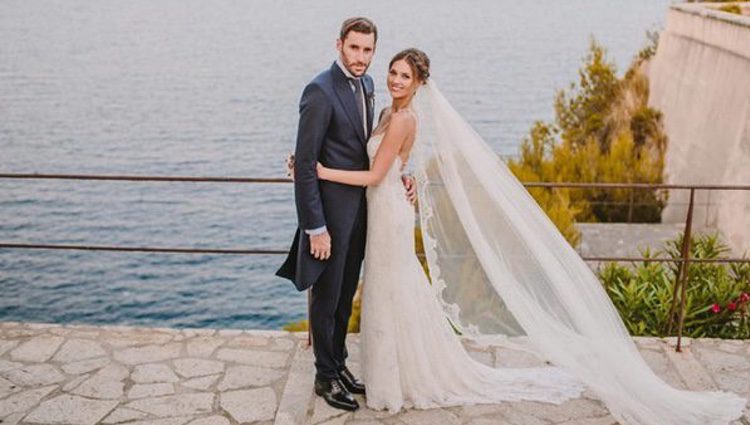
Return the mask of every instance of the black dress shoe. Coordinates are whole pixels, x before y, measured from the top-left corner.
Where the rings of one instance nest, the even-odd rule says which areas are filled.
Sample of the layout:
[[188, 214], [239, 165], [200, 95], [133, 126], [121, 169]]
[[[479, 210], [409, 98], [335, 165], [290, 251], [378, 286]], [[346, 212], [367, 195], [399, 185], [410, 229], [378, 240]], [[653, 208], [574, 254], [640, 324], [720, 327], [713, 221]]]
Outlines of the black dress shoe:
[[344, 367], [339, 373], [339, 377], [345, 388], [350, 392], [356, 394], [365, 394], [365, 385], [358, 380], [348, 369], [349, 368]]
[[351, 411], [358, 409], [359, 405], [352, 395], [337, 378], [329, 379], [321, 379], [315, 378], [315, 393], [320, 396], [331, 406], [335, 408]]

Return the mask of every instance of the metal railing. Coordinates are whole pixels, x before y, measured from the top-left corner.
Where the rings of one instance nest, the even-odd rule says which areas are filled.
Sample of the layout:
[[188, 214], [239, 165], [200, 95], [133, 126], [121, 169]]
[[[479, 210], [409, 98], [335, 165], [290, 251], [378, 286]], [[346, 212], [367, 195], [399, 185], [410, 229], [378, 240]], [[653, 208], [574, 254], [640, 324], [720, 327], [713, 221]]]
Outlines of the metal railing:
[[[697, 185], [675, 184], [619, 183], [529, 182], [524, 183], [527, 189], [536, 188], [563, 189], [630, 189], [632, 194], [637, 190], [689, 190], [689, 195], [680, 258], [595, 256], [582, 258], [589, 262], [667, 262], [678, 263], [678, 270], [674, 287], [667, 328], [667, 335], [671, 334], [674, 325], [674, 317], [679, 304], [676, 351], [681, 351], [682, 332], [685, 318], [688, 269], [689, 263], [750, 263], [749, 258], [727, 258], [699, 259], [690, 257], [691, 240], [696, 190], [717, 191], [750, 191], [750, 185]], [[292, 183], [292, 179], [284, 178], [166, 176], [132, 175], [65, 174], [13, 173], [0, 173], [0, 179], [40, 179], [163, 182], [236, 183], [277, 184]], [[89, 245], [0, 243], [0, 248], [117, 251], [142, 252], [182, 253], [263, 255], [261, 254], [286, 254], [289, 250], [260, 248], [250, 249], [188, 248], [182, 247], [153, 247]], [[629, 205], [628, 222], [632, 217], [635, 197], [631, 195], [629, 203], [618, 203]]]

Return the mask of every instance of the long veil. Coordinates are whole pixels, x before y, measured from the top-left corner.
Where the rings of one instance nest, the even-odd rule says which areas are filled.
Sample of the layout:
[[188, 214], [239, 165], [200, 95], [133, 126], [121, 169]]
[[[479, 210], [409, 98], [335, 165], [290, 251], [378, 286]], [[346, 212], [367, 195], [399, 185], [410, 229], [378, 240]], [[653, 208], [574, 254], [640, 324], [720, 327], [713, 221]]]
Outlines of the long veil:
[[617, 420], [624, 425], [690, 425], [725, 424], [741, 416], [747, 400], [733, 393], [720, 391], [694, 392], [673, 388], [655, 374], [641, 356], [615, 308], [595, 275], [564, 238], [519, 181], [513, 176], [499, 157], [449, 104], [430, 79], [418, 92], [413, 103], [419, 119], [417, 137], [411, 157], [413, 170], [418, 186], [420, 223], [432, 285], [452, 324], [466, 335], [525, 336], [532, 350], [542, 357], [569, 370], [597, 394]]

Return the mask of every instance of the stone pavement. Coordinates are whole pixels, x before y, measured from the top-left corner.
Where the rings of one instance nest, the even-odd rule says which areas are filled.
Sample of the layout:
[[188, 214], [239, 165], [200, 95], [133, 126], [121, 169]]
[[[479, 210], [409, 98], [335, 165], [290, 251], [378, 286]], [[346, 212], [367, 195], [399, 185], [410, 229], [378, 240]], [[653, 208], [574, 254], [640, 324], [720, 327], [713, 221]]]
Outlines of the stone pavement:
[[[306, 345], [306, 334], [277, 331], [257, 331], [194, 329], [189, 330], [37, 324], [0, 322], [0, 424], [133, 424], [142, 425], [317, 424], [380, 424], [399, 425], [404, 424], [611, 425], [616, 424], [603, 405], [590, 393], [560, 405], [520, 402], [425, 410], [412, 410], [391, 414], [362, 408], [353, 413], [332, 409], [312, 393], [313, 361], [311, 351]], [[635, 338], [643, 356], [659, 375], [676, 387], [694, 389], [727, 389], [750, 398], [750, 342], [708, 339], [686, 340], [684, 353], [675, 353], [671, 341], [654, 338]], [[467, 348], [477, 360], [496, 366], [511, 367], [545, 366], [544, 362], [526, 353], [493, 346], [477, 346], [465, 341]], [[356, 374], [359, 370], [358, 336], [351, 334], [349, 366]], [[735, 424], [750, 424], [747, 415]]]

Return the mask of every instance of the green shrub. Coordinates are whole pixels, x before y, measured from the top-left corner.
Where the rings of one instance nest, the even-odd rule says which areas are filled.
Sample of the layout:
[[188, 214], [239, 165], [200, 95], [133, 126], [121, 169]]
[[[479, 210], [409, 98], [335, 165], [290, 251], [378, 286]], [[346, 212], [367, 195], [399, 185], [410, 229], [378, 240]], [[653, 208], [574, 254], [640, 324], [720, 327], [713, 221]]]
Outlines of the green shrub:
[[729, 5], [725, 5], [720, 7], [719, 10], [722, 11], [730, 13], [742, 15], [742, 10], [739, 5], [733, 4]]
[[[567, 182], [662, 183], [666, 137], [662, 127], [662, 113], [648, 106], [648, 82], [641, 65], [654, 54], [658, 37], [649, 33], [650, 44], [637, 54], [633, 63], [622, 78], [617, 78], [615, 65], [607, 60], [605, 49], [592, 39], [589, 52], [579, 73], [579, 83], [571, 83], [569, 89], [558, 91], [555, 102], [555, 120], [551, 123], [537, 121], [521, 144], [519, 157], [508, 161], [509, 169], [522, 181]], [[577, 244], [580, 236], [574, 226], [574, 222], [615, 222], [619, 221], [658, 222], [666, 200], [666, 194], [659, 191], [622, 189], [560, 189], [532, 188], [530, 192], [571, 244]]]
[[[748, 302], [750, 298], [750, 264], [690, 263], [688, 270], [683, 336], [696, 337], [750, 338], [750, 326], [748, 322]], [[603, 267], [598, 274], [601, 281], [629, 331], [632, 335], [655, 336], [665, 336], [679, 263], [642, 262], [632, 267], [611, 263]], [[691, 238], [691, 258], [716, 259], [729, 250], [720, 240], [717, 235], [702, 235]], [[665, 256], [671, 258], [680, 258], [682, 241], [681, 237], [668, 242], [656, 256]], [[671, 335], [677, 335], [678, 311], [674, 315]], [[645, 251], [643, 257], [653, 257], [652, 253]]]

